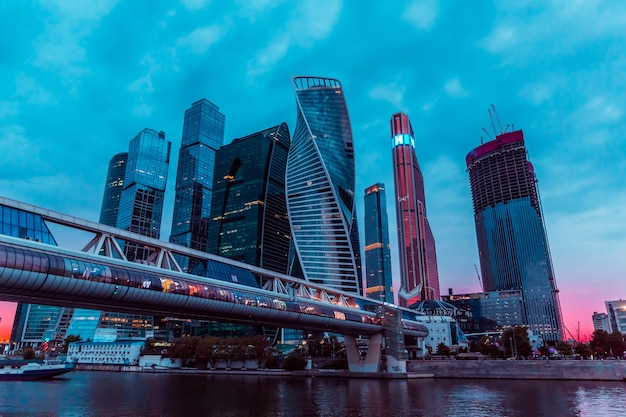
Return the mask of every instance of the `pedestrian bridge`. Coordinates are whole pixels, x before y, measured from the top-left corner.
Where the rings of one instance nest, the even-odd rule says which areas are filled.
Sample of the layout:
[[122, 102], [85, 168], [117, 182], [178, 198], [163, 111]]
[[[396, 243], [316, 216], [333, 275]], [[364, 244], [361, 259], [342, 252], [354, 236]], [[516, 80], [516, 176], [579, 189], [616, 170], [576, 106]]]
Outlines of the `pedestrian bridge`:
[[[0, 235], [0, 299], [11, 301], [159, 315], [243, 323], [339, 333], [349, 337], [350, 342], [358, 335], [370, 336], [370, 340], [380, 340], [382, 333], [422, 339], [428, 335], [428, 329], [418, 321], [418, 313], [410, 310], [303, 280], [100, 224], [87, 221], [0, 197], [0, 205], [11, 207], [38, 215], [45, 221], [92, 233], [94, 237], [84, 247], [82, 251], [68, 249], [23, 238]], [[176, 255], [193, 257], [204, 261], [206, 277], [182, 272], [176, 261]], [[146, 262], [141, 263], [128, 261], [118, 243], [141, 245], [152, 253]], [[236, 283], [240, 278], [245, 281], [246, 276], [254, 278], [255, 286]], [[211, 271], [221, 271], [221, 279], [211, 278]], [[224, 271], [230, 272], [231, 283], [223, 278]]]

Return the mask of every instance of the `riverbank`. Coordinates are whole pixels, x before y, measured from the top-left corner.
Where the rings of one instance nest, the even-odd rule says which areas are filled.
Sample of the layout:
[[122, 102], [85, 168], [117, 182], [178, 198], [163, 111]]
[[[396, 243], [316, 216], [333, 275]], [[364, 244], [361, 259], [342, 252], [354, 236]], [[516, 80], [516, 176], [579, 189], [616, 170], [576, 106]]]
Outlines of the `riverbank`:
[[88, 364], [75, 364], [75, 371], [137, 372], [155, 374], [216, 375], [249, 375], [273, 377], [303, 377], [389, 379], [445, 378], [456, 379], [506, 379], [541, 380], [620, 381], [626, 381], [626, 361], [580, 361], [572, 360], [550, 361], [512, 360], [490, 361], [441, 360], [443, 361], [408, 361], [406, 373], [356, 373], [345, 370], [316, 369], [299, 371], [287, 371], [280, 369], [256, 369], [252, 370], [238, 369], [207, 369], [181, 368], [169, 369], [122, 365]]
[[236, 369], [213, 369], [177, 368], [168, 369], [136, 366], [105, 364], [75, 364], [75, 371], [96, 371], [119, 372], [137, 372], [149, 374], [192, 375], [248, 375], [274, 377], [308, 377], [313, 378], [317, 377], [332, 378], [355, 378], [378, 379], [407, 379], [430, 378], [435, 376], [432, 374], [415, 372], [399, 373], [389, 373], [385, 372], [375, 373], [355, 373], [344, 370], [330, 370], [319, 369], [296, 371], [288, 371], [281, 369], [256, 369], [252, 370]]
[[541, 380], [626, 381], [626, 361], [622, 360], [483, 360], [445, 360], [433, 361], [426, 360], [422, 361], [408, 361], [406, 371], [433, 374], [435, 378], [467, 378], [490, 379], [522, 379]]
[[338, 378], [394, 379], [439, 378], [462, 379], [520, 379], [543, 380], [600, 381], [626, 381], [626, 361], [523, 361], [472, 361], [447, 360], [443, 361], [408, 361], [406, 373], [371, 372], [358, 373], [345, 370], [317, 369], [298, 371], [286, 371], [282, 369], [223, 369], [163, 368], [120, 365], [88, 364], [75, 364], [75, 371], [138, 372], [152, 374], [207, 375], [249, 375], [273, 377]]

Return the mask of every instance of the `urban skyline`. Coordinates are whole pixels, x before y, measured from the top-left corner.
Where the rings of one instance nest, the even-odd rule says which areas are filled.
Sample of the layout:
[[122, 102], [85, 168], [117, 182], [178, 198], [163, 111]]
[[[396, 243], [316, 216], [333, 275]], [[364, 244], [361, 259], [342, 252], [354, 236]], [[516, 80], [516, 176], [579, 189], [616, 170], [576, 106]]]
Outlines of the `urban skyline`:
[[[388, 142], [388, 117], [398, 111], [405, 111], [413, 120], [417, 153], [424, 172], [429, 218], [436, 239], [442, 292], [451, 287], [458, 293], [480, 290], [474, 267], [479, 263], [467, 175], [463, 157], [491, 132], [487, 109], [494, 102], [502, 121], [524, 129], [530, 156], [539, 177], [544, 214], [566, 325], [573, 331], [579, 321], [582, 335], [591, 335], [591, 312], [605, 310], [604, 302], [626, 291], [623, 281], [625, 238], [623, 210], [626, 145], [619, 139], [624, 117], [623, 47], [620, 36], [625, 12], [608, 6], [546, 2], [531, 9], [516, 4], [409, 2], [393, 12], [376, 3], [367, 8], [345, 2], [311, 3], [240, 6], [191, 2], [156, 6], [146, 16], [140, 3], [105, 3], [67, 7], [63, 3], [6, 5], [6, 15], [28, 16], [29, 21], [12, 20], [6, 25], [18, 41], [3, 46], [7, 63], [1, 70], [6, 80], [0, 105], [1, 184], [4, 196], [96, 221], [108, 158], [126, 147], [130, 135], [146, 127], [163, 130], [178, 150], [183, 109], [203, 96], [219, 105], [227, 118], [225, 142], [284, 120], [293, 130], [295, 114], [289, 77], [302, 72], [333, 76], [343, 81], [355, 140], [357, 192], [378, 181], [387, 184], [391, 195], [391, 158]], [[174, 181], [169, 181], [163, 218], [171, 219]], [[397, 278], [397, 239], [394, 226], [390, 227], [394, 274]], [[160, 30], [137, 34], [135, 27], [152, 26], [157, 22]], [[278, 20], [285, 31], [267, 31]], [[2, 310], [2, 329], [12, 320]], [[169, 236], [168, 223], [164, 221], [161, 236]], [[395, 213], [388, 209], [390, 226], [395, 224]], [[363, 215], [361, 198], [357, 198], [357, 214]], [[220, 57], [229, 56], [228, 66]], [[245, 24], [246, 32], [235, 29]], [[348, 43], [352, 48], [335, 48]], [[370, 27], [380, 28], [370, 35]]]

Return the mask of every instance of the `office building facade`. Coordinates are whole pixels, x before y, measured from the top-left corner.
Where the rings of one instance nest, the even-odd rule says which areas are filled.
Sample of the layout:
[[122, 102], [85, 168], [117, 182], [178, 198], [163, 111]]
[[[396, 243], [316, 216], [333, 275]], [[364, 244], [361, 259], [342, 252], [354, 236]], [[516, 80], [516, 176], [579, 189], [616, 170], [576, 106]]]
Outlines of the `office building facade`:
[[207, 252], [285, 274], [288, 270], [288, 257], [290, 241], [290, 234], [285, 193], [285, 173], [290, 143], [290, 136], [286, 122], [276, 126], [233, 141], [229, 144], [221, 147], [216, 153], [215, 178], [212, 194], [211, 213], [211, 221], [209, 227]]
[[466, 159], [474, 208], [476, 231], [484, 291], [520, 290], [522, 294], [524, 306], [524, 322], [534, 334], [541, 336], [544, 341], [551, 342], [562, 340], [563, 328], [557, 288], [540, 204], [535, 173], [532, 165], [528, 160], [522, 130], [500, 134], [494, 140], [483, 144], [471, 151]]
[[464, 316], [457, 319], [462, 330], [467, 333], [474, 333], [500, 331], [508, 327], [524, 326], [525, 314], [523, 300], [521, 291], [517, 290], [512, 290], [508, 291], [495, 291], [476, 293], [442, 295], [442, 300], [468, 313]]
[[608, 322], [609, 322], [610, 332], [620, 332], [626, 335], [626, 300], [618, 300], [614, 301], [607, 301], [605, 302], [607, 310]]
[[391, 268], [391, 261], [386, 201], [385, 186], [381, 183], [377, 183], [365, 189], [364, 206], [365, 219], [364, 223], [366, 283], [365, 296], [381, 301], [395, 304]]
[[127, 151], [113, 156], [109, 162], [101, 209], [99, 222], [103, 224], [115, 227], [117, 222], [117, 215], [119, 207], [121, 194], [124, 183], [126, 164], [128, 156]]
[[341, 83], [335, 79], [315, 77], [294, 77], [293, 82], [295, 90], [297, 109], [297, 121], [288, 156], [286, 175], [287, 204], [291, 231], [295, 249], [305, 279], [346, 291], [361, 293], [362, 282], [355, 202], [355, 168], [353, 138], [347, 108]]
[[[11, 349], [18, 349], [28, 346], [36, 348], [46, 341], [60, 342], [65, 334], [59, 334], [58, 328], [66, 311], [71, 309], [55, 306], [24, 303], [17, 303], [15, 315], [10, 337]], [[43, 220], [39, 215], [27, 212], [0, 204], [0, 233], [9, 236], [33, 240], [56, 246], [57, 244], [52, 234]]]
[[[130, 143], [124, 184], [121, 194], [116, 227], [154, 238], [160, 238], [160, 232], [165, 191], [167, 179], [171, 146], [171, 142], [165, 140], [165, 133], [150, 129], [143, 129]], [[126, 244], [124, 249], [126, 256], [129, 260], [144, 260], [149, 255], [144, 249], [132, 244]]]
[[401, 285], [398, 296], [399, 305], [411, 308], [423, 300], [439, 300], [440, 294], [435, 241], [427, 218], [423, 176], [416, 155], [413, 129], [407, 115], [401, 112], [393, 115], [391, 121], [392, 153], [396, 203], [396, 212], [398, 232], [398, 249], [400, 261], [400, 273]]
[[[178, 162], [175, 191], [175, 199], [171, 229], [170, 242], [203, 251], [207, 251], [207, 236], [211, 207], [212, 191], [214, 176], [215, 154], [224, 141], [225, 115], [219, 111], [219, 107], [205, 99], [193, 103], [191, 107], [185, 111], [182, 136]], [[177, 259], [183, 270], [193, 271], [197, 261], [193, 259]]]
[[592, 316], [593, 325], [594, 327], [594, 331], [598, 330], [602, 330], [608, 332], [606, 333], [611, 333], [611, 328], [609, 322], [609, 317], [607, 313], [602, 313], [594, 312]]

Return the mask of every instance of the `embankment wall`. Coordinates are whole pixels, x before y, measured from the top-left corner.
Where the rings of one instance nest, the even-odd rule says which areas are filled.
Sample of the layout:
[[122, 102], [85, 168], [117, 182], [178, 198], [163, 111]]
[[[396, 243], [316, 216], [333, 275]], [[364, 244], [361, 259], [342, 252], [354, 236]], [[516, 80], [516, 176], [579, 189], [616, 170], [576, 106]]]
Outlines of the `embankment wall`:
[[406, 371], [427, 374], [433, 374], [437, 378], [473, 378], [496, 379], [535, 379], [558, 380], [608, 380], [625, 381], [626, 375], [626, 361], [621, 360], [476, 360], [425, 360], [421, 361], [408, 361]]

